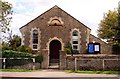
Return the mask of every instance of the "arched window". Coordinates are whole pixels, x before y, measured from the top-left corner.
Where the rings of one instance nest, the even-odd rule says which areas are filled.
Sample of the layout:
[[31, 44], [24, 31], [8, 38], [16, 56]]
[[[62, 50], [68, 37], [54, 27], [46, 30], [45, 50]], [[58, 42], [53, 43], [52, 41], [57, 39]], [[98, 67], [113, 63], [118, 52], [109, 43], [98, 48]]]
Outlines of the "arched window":
[[74, 30], [72, 35], [74, 36], [78, 36], [78, 31], [75, 30], [75, 32]]
[[50, 23], [49, 25], [52, 26], [61, 26], [62, 25], [59, 19], [53, 19]]
[[32, 45], [33, 43], [32, 48], [35, 50], [39, 49], [38, 48], [38, 31], [37, 30], [33, 30], [33, 34]]
[[72, 46], [73, 50], [78, 50], [79, 48], [78, 44], [79, 46], [78, 39], [78, 30], [77, 32], [76, 30], [72, 32]]
[[58, 19], [54, 19], [50, 22], [53, 24], [57, 23], [55, 24], [61, 24], [61, 23]]
[[49, 21], [48, 20], [48, 25], [51, 26], [62, 26], [63, 24], [63, 22], [60, 17], [54, 16], [56, 17], [51, 17]]

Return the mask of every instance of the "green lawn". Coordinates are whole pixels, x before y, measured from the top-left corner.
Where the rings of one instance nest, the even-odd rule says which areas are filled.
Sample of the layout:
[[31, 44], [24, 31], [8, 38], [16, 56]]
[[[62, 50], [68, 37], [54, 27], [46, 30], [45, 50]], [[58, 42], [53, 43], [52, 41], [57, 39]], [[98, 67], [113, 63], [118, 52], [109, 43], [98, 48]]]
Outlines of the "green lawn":
[[79, 73], [92, 74], [120, 74], [120, 71], [92, 71], [84, 70], [86, 71], [80, 70], [75, 71], [73, 70], [65, 70], [65, 72], [74, 73]]
[[30, 70], [18, 69], [0, 69], [0, 72], [30, 72], [39, 71], [41, 70]]
[[[78, 71], [70, 70], [65, 70], [65, 72], [73, 73], [77, 73], [90, 74], [120, 74], [120, 71], [92, 71], [84, 70], [86, 71], [82, 70], [76, 70]], [[39, 70], [31, 70], [17, 69], [0, 69], [0, 72], [30, 72], [41, 71]]]

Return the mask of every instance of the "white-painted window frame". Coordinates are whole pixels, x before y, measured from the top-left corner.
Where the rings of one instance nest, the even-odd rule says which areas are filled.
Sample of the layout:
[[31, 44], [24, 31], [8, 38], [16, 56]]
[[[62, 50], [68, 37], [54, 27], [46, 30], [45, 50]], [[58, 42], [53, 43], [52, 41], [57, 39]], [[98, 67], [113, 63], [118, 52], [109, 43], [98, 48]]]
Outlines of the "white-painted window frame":
[[[39, 37], [39, 33], [37, 29], [35, 29], [33, 30], [32, 31], [32, 48], [33, 50], [38, 50], [38, 43], [33, 43], [33, 41], [34, 37], [33, 39], [33, 34], [35, 30], [37, 31]], [[37, 48], [35, 49], [33, 47], [35, 45], [37, 45]], [[39, 40], [38, 37], [37, 39]]]
[[[40, 49], [40, 42], [41, 42], [40, 40], [41, 36], [41, 32], [39, 28], [34, 27], [34, 28], [31, 29], [31, 33], [30, 38], [31, 38], [29, 42], [30, 42], [29, 48], [30, 47], [31, 47], [33, 51], [34, 50], [38, 50]], [[38, 31], [38, 43], [36, 44], [33, 43], [33, 31], [36, 30]], [[34, 49], [33, 46], [33, 45], [37, 45], [37, 49]]]
[[[80, 50], [79, 47], [79, 32], [78, 30], [73, 30], [72, 33], [72, 49], [75, 50]], [[73, 36], [73, 33], [76, 31], [77, 32], [77, 36]], [[78, 44], [73, 44], [73, 41], [77, 41], [78, 43]], [[74, 49], [74, 46], [77, 46], [77, 49]]]

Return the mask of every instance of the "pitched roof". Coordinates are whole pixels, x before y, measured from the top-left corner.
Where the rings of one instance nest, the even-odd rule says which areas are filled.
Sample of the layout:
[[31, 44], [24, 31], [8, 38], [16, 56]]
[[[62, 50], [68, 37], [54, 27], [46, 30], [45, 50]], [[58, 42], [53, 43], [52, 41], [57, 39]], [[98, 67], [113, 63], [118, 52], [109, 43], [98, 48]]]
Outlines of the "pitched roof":
[[56, 5], [54, 6], [40, 15], [26, 24], [18, 29], [21, 29], [36, 19], [48, 12], [52, 9], [54, 8], [58, 8], [62, 11], [64, 12], [71, 17], [80, 23], [87, 28], [91, 30], [91, 29], [78, 20], [65, 11]]
[[108, 44], [108, 43], [102, 40], [102, 39], [91, 34], [90, 33], [90, 37], [92, 37], [98, 39], [100, 41], [106, 43], [104, 44]]

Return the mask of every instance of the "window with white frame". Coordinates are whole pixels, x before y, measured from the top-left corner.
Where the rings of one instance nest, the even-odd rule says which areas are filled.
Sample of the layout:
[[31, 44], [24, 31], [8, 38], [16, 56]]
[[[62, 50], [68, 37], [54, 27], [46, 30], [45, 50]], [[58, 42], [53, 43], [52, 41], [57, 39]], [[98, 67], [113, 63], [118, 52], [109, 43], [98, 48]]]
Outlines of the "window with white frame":
[[72, 32], [72, 46], [73, 50], [78, 50], [79, 49], [78, 46], [79, 48], [78, 44], [79, 46], [78, 39], [78, 30], [77, 32], [76, 30]]
[[33, 50], [37, 50], [38, 48], [38, 30], [33, 30], [32, 43], [32, 48]]

